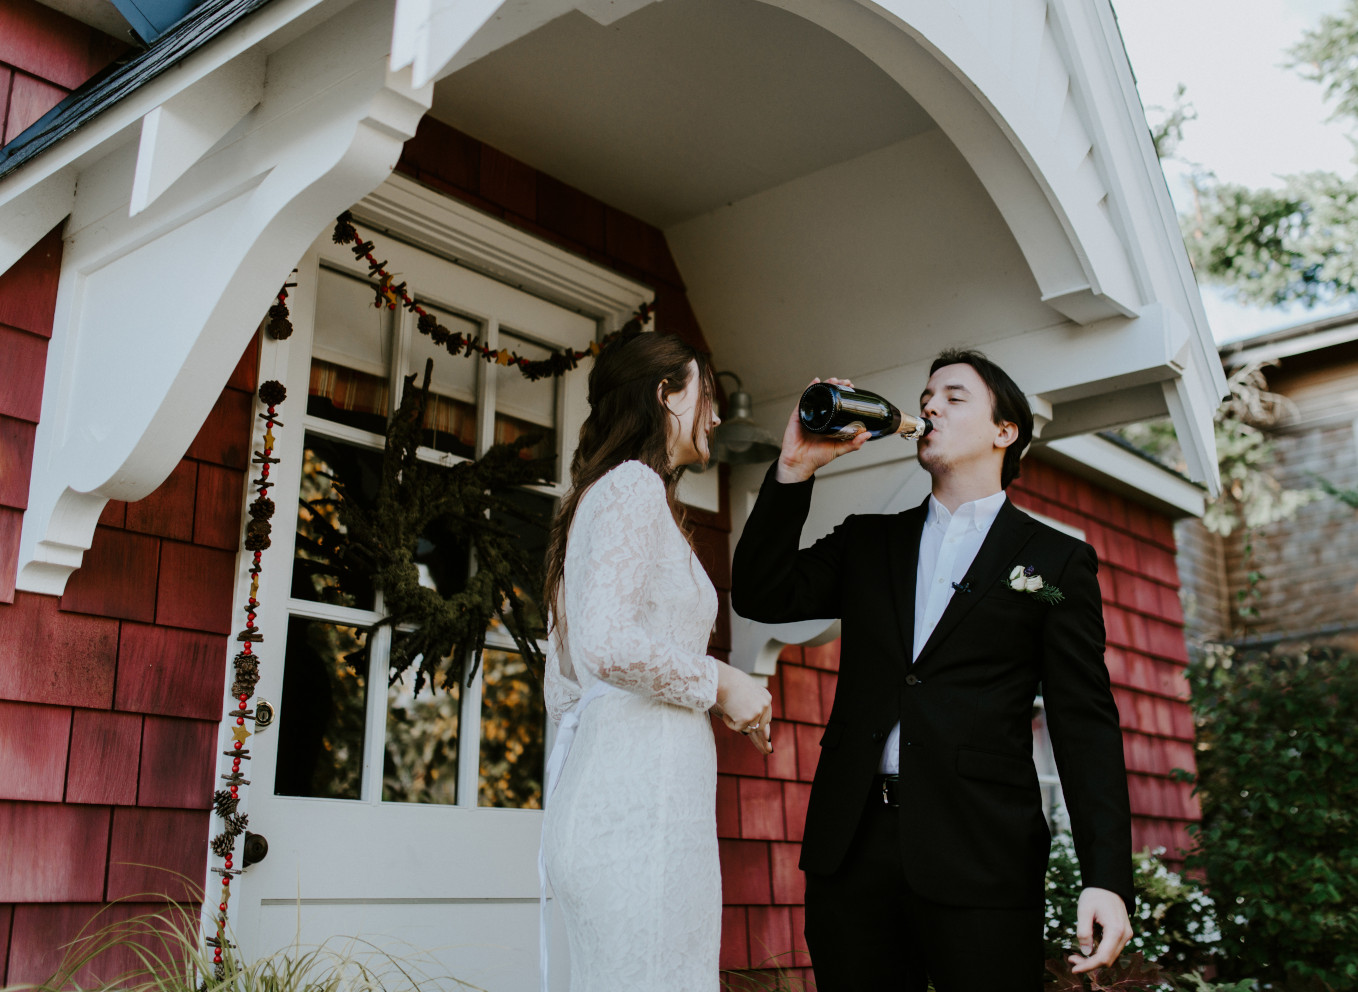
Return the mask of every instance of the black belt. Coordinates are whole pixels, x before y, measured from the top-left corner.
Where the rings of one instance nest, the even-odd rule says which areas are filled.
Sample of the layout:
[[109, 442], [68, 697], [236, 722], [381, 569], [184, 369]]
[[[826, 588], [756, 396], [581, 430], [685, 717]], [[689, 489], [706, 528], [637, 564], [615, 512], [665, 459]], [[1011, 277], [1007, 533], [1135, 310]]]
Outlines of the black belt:
[[900, 784], [899, 775], [891, 774], [879, 774], [874, 777], [873, 784], [873, 789], [869, 799], [870, 805], [883, 805], [889, 807], [899, 807]]

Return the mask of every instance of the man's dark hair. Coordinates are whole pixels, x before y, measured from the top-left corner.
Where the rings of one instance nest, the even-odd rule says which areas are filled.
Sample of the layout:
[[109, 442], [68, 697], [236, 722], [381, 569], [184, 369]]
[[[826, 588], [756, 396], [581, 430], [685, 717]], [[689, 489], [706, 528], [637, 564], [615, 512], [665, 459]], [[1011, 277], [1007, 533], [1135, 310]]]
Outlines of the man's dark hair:
[[1032, 439], [1033, 417], [1030, 406], [1024, 393], [1007, 373], [978, 350], [948, 349], [939, 354], [930, 367], [930, 375], [946, 365], [965, 364], [975, 369], [990, 391], [992, 399], [992, 419], [997, 426], [1006, 422], [1012, 422], [1018, 427], [1018, 437], [1005, 452], [1002, 465], [1001, 482], [1002, 488], [1006, 488], [1020, 473], [1019, 463], [1023, 453]]

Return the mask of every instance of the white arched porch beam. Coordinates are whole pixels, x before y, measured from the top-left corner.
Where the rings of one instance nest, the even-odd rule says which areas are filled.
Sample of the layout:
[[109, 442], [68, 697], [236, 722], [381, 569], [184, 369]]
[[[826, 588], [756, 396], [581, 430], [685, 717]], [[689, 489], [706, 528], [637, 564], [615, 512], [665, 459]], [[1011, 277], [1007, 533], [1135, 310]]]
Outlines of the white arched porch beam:
[[[141, 212], [130, 215], [140, 150], [135, 142], [120, 142], [82, 170], [71, 209], [19, 560], [19, 589], [59, 594], [92, 540], [95, 524], [107, 499], [142, 499], [165, 479], [197, 433], [285, 276], [320, 230], [387, 178], [429, 104], [432, 89], [411, 87], [408, 72], [391, 74], [388, 65], [392, 4], [388, 1], [355, 4], [258, 60], [231, 74], [250, 93], [249, 65], [264, 70], [263, 99], [199, 160], [170, 162], [172, 173], [154, 171]], [[153, 140], [140, 149], [143, 170], [150, 166], [144, 156], [166, 151]]]
[[1074, 48], [1067, 37], [1070, 18], [1057, 15], [1066, 0], [878, 0], [762, 0], [812, 21], [855, 47], [901, 85], [930, 114], [963, 155], [992, 198], [1020, 247], [1047, 304], [1079, 324], [1136, 313], [1147, 298], [1145, 276], [1120, 234], [1122, 203], [1106, 172], [1105, 154], [1092, 136], [1088, 107], [1100, 99], [1092, 80], [1067, 52]]

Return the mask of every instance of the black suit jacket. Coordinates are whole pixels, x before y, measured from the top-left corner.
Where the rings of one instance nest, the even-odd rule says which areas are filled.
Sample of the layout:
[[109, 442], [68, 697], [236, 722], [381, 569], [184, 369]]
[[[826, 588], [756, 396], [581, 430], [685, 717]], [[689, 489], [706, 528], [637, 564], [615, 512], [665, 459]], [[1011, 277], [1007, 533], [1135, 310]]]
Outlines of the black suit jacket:
[[[808, 872], [832, 874], [845, 856], [873, 783], [885, 738], [900, 719], [901, 839], [908, 882], [922, 896], [944, 904], [998, 908], [1040, 905], [1050, 842], [1032, 752], [1032, 706], [1040, 685], [1084, 884], [1118, 892], [1131, 912], [1133, 904], [1129, 802], [1118, 714], [1103, 658], [1104, 634], [1096, 555], [1088, 545], [1032, 519], [1006, 500], [961, 584], [919, 655], [912, 663], [917, 558], [928, 503], [900, 514], [851, 516], [810, 548], [799, 550], [800, 535], [810, 504], [813, 482], [779, 484], [770, 469], [734, 554], [732, 604], [743, 617], [771, 624], [826, 617], [842, 619], [841, 659], [836, 696], [824, 736], [807, 814], [801, 865]], [[1007, 587], [1006, 579], [1014, 565], [1030, 566], [1063, 592], [1064, 602], [1049, 606]]]

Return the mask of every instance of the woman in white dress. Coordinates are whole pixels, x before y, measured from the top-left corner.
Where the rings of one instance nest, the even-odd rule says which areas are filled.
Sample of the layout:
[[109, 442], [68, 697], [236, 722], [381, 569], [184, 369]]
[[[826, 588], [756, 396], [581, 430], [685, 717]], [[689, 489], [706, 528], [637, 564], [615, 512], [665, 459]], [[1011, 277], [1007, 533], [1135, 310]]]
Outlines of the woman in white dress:
[[555, 520], [548, 552], [545, 602], [554, 604], [545, 682], [548, 713], [562, 726], [557, 747], [569, 749], [545, 812], [543, 846], [547, 872], [564, 917], [570, 952], [571, 992], [714, 992], [718, 989], [721, 899], [715, 816], [716, 760], [709, 710], [768, 754], [772, 702], [767, 691], [743, 672], [705, 654], [718, 607], [716, 593], [690, 545], [675, 492], [683, 465], [708, 459], [708, 435], [715, 424], [712, 375], [704, 357], [674, 336], [648, 332], [618, 338], [597, 357], [589, 379], [589, 415], [571, 468], [572, 486]]

